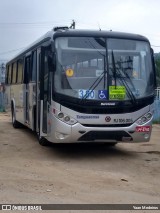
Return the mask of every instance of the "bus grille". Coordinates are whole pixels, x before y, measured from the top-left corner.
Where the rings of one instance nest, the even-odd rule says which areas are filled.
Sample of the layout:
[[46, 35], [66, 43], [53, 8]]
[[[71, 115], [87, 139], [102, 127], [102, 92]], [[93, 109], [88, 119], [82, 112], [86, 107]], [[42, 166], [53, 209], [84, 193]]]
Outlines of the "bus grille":
[[133, 140], [129, 134], [127, 132], [123, 131], [91, 131], [89, 132], [88, 132], [79, 138], [78, 141], [87, 141], [102, 140], [110, 140], [123, 141], [123, 137], [126, 138], [131, 138], [130, 142], [132, 140]]
[[125, 124], [80, 124], [86, 127], [128, 127], [132, 125], [134, 123], [129, 123]]

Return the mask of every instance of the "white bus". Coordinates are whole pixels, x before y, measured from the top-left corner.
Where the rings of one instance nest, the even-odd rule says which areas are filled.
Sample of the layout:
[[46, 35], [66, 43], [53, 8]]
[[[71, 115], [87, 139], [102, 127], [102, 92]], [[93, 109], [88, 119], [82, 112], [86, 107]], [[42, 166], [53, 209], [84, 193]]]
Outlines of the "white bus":
[[150, 139], [152, 128], [154, 93], [156, 83], [154, 62], [153, 55], [148, 39], [142, 36], [133, 34], [103, 31], [77, 30], [64, 27], [57, 27], [42, 37], [7, 63], [6, 86], [7, 108], [11, 110], [13, 127], [17, 128], [22, 124], [37, 132], [40, 145], [46, 145], [50, 142], [57, 143], [100, 142], [114, 145], [119, 142], [126, 142], [130, 143], [139, 142], [148, 142]]

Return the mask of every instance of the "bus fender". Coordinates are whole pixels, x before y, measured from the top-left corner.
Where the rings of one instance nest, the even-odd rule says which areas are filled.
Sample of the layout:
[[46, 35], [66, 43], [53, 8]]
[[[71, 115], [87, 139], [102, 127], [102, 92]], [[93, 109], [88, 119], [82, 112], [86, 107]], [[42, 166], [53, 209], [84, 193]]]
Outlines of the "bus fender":
[[12, 109], [15, 114], [16, 117], [16, 112], [15, 101], [13, 97], [11, 100], [11, 110], [12, 112]]
[[15, 101], [13, 97], [11, 100], [11, 108], [12, 120], [12, 124], [14, 128], [19, 128], [21, 125], [20, 124], [16, 119], [16, 110]]

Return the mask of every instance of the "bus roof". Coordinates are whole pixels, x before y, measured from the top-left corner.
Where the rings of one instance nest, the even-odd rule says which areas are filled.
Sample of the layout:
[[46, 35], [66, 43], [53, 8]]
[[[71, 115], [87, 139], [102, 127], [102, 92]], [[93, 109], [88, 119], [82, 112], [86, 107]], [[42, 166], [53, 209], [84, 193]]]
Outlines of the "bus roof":
[[58, 29], [55, 31], [53, 30], [49, 31], [33, 43], [27, 47], [25, 48], [10, 60], [9, 61], [7, 64], [13, 61], [24, 54], [25, 54], [30, 51], [37, 47], [41, 44], [46, 41], [52, 41], [54, 38], [59, 37], [70, 37], [68, 36], [75, 37], [102, 37], [111, 38], [128, 39], [145, 41], [149, 42], [149, 40], [145, 37], [141, 35], [129, 33], [119, 32], [113, 31], [95, 30], [83, 30], [71, 29], [68, 28], [64, 29]]
[[54, 37], [71, 36], [79, 37], [77, 36], [84, 37], [82, 36], [91, 37], [99, 37], [116, 38], [122, 38], [129, 39], [140, 40], [147, 41], [149, 40], [145, 37], [141, 35], [130, 33], [119, 32], [113, 31], [96, 30], [81, 30], [69, 29], [67, 30], [63, 30], [61, 31], [59, 30], [54, 33]]

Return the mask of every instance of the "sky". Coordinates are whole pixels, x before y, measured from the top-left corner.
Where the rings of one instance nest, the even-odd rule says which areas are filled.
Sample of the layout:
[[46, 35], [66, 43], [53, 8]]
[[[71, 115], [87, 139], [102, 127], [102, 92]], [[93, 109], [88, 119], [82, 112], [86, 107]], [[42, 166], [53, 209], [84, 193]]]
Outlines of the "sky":
[[83, 0], [12, 0], [0, 0], [0, 61], [8, 60], [44, 34], [55, 26], [70, 26], [73, 19], [75, 20], [77, 29], [85, 29], [108, 30], [140, 34], [148, 38], [155, 52], [160, 52], [160, 0]]

